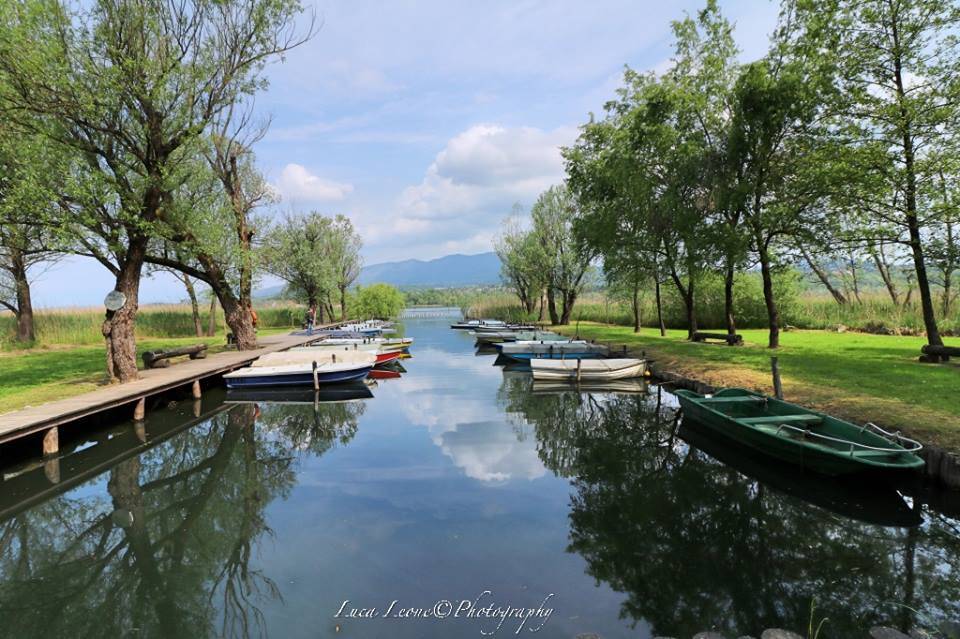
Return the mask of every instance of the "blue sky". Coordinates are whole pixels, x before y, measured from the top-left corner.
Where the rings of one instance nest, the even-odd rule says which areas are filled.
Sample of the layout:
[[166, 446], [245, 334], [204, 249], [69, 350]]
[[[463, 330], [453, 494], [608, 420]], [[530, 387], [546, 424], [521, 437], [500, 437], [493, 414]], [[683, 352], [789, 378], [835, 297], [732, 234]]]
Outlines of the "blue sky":
[[[271, 129], [256, 149], [260, 167], [282, 196], [276, 210], [310, 210], [349, 215], [363, 236], [366, 263], [488, 251], [500, 224], [517, 202], [527, 210], [541, 190], [563, 179], [558, 147], [574, 141], [579, 125], [613, 96], [625, 64], [639, 70], [668, 68], [671, 51], [670, 21], [701, 8], [702, 2], [597, 1], [583, 2], [524, 0], [510, 2], [318, 0], [309, 4], [320, 27], [312, 40], [267, 69], [270, 87], [257, 98], [256, 109], [272, 119]], [[38, 276], [35, 288], [36, 306], [98, 305], [114, 283], [105, 269], [87, 259], [69, 258]], [[721, 1], [725, 15], [737, 24], [735, 35], [745, 60], [762, 56], [776, 19], [778, 4], [763, 0]], [[169, 276], [153, 276], [143, 281], [141, 302], [180, 301], [183, 287]]]

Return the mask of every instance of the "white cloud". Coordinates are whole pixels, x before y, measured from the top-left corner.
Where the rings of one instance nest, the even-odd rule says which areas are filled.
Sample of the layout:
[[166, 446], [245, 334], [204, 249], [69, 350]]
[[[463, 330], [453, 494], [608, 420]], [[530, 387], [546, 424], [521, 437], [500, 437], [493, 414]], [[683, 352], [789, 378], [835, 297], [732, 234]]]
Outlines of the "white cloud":
[[399, 204], [402, 215], [414, 218], [442, 219], [479, 211], [507, 213], [514, 202], [531, 202], [541, 191], [563, 180], [564, 173], [560, 147], [570, 143], [576, 138], [576, 128], [563, 127], [550, 131], [529, 127], [508, 128], [498, 125], [474, 125], [451, 139], [429, 167], [423, 180], [419, 185], [408, 187], [401, 195]]
[[279, 177], [272, 186], [280, 193], [284, 200], [298, 202], [340, 201], [353, 191], [353, 185], [346, 183], [341, 183], [325, 179], [313, 174], [304, 166], [294, 163], [289, 163], [283, 169]]

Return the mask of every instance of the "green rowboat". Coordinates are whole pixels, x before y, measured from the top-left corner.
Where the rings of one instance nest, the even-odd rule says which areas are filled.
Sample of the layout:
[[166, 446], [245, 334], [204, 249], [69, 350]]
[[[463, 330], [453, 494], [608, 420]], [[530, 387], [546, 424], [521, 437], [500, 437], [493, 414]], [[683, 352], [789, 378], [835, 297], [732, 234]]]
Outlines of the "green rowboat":
[[893, 433], [889, 433], [872, 424], [861, 427], [839, 419], [743, 389], [731, 388], [719, 391], [713, 395], [704, 395], [681, 389], [676, 391], [684, 416], [725, 436], [767, 455], [829, 475], [848, 474], [872, 470], [914, 470], [922, 468], [925, 462], [915, 454], [923, 447], [917, 442]]

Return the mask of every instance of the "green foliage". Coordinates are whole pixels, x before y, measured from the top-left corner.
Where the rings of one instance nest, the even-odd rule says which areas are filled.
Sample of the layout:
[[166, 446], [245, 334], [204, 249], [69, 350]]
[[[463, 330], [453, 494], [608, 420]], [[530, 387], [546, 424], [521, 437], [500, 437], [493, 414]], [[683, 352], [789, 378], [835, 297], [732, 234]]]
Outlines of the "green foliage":
[[363, 287], [358, 286], [349, 303], [352, 315], [359, 319], [390, 319], [398, 317], [405, 307], [406, 303], [403, 293], [393, 286], [382, 283], [378, 283]]

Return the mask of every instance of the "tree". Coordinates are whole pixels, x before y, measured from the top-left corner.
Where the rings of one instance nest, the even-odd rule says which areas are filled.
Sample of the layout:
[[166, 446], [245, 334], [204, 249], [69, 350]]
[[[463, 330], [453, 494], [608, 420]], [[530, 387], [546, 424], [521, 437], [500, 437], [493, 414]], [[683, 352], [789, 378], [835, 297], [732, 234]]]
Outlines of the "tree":
[[330, 257], [335, 285], [339, 292], [340, 320], [346, 320], [348, 316], [347, 291], [359, 276], [362, 266], [362, 258], [359, 253], [362, 246], [362, 240], [349, 218], [338, 214], [333, 220], [330, 230]]
[[[531, 210], [534, 233], [546, 258], [544, 264], [548, 279], [547, 288], [548, 307], [552, 324], [569, 324], [574, 305], [585, 284], [584, 278], [595, 254], [589, 247], [578, 241], [572, 229], [579, 212], [576, 201], [567, 186], [553, 186], [541, 194]], [[556, 306], [556, 297], [559, 293], [561, 308], [559, 315]]]
[[55, 0], [15, 0], [4, 4], [0, 18], [0, 74], [11, 90], [4, 97], [8, 113], [29, 122], [39, 118], [38, 129], [52, 141], [76, 151], [83, 159], [74, 172], [83, 179], [64, 201], [67, 222], [80, 231], [81, 253], [94, 257], [115, 276], [115, 289], [125, 295], [125, 303], [118, 311], [108, 311], [103, 327], [107, 348], [108, 373], [124, 382], [138, 377], [134, 333], [141, 273], [156, 224], [162, 223], [174, 192], [188, 179], [193, 155], [188, 148], [197, 142], [215, 119], [241, 96], [251, 94], [264, 85], [261, 72], [266, 62], [306, 40], [294, 32], [294, 20], [301, 10], [298, 0], [188, 0], [178, 3], [150, 0], [131, 2], [101, 0], [69, 7]]
[[31, 280], [37, 268], [58, 259], [56, 251], [65, 245], [47, 222], [56, 208], [56, 185], [65, 162], [37, 136], [3, 121], [0, 125], [0, 304], [14, 314], [16, 321], [16, 340], [22, 343], [34, 342], [35, 336], [31, 287]]
[[547, 271], [545, 267], [546, 255], [534, 232], [522, 229], [519, 217], [519, 207], [515, 206], [512, 216], [505, 222], [503, 230], [495, 242], [495, 249], [501, 265], [501, 276], [506, 284], [513, 289], [520, 301], [524, 311], [528, 314], [532, 314], [548, 282]]
[[[957, 29], [960, 24], [960, 9], [955, 2], [936, 0], [840, 0], [830, 18], [831, 30], [816, 28], [825, 18], [822, 11], [799, 14], [804, 44], [829, 53], [837, 69], [839, 92], [828, 106], [833, 126], [830, 134], [837, 147], [848, 151], [844, 156], [854, 180], [845, 186], [857, 199], [860, 209], [874, 226], [892, 230], [889, 240], [903, 244], [910, 252], [929, 345], [941, 345], [928, 269], [928, 234], [938, 221], [938, 174], [947, 157], [955, 154], [954, 133], [960, 120], [960, 56], [957, 52]], [[827, 37], [835, 40], [822, 46]]]
[[390, 285], [382, 283], [378, 283], [363, 287], [357, 287], [354, 305], [355, 311], [359, 318], [370, 319], [390, 319], [398, 317], [405, 307], [405, 300], [402, 292]]
[[328, 253], [331, 242], [333, 220], [316, 212], [311, 211], [308, 215], [288, 213], [281, 221], [268, 231], [263, 244], [263, 259], [266, 270], [286, 282], [288, 293], [314, 307], [320, 309], [320, 322], [324, 316], [322, 302], [328, 300], [336, 285], [333, 263]]
[[254, 279], [254, 248], [252, 240], [262, 222], [253, 215], [255, 207], [273, 201], [273, 193], [254, 165], [252, 154], [246, 151], [241, 153], [235, 149], [228, 181], [218, 174], [218, 169], [197, 156], [190, 178], [176, 191], [163, 222], [156, 225], [157, 240], [151, 243], [145, 258], [145, 262], [177, 270], [186, 275], [207, 283], [214, 291], [224, 311], [225, 320], [231, 331], [238, 350], [256, 349], [256, 336], [252, 320], [252, 290]]
[[798, 65], [783, 64], [775, 58], [769, 58], [744, 66], [734, 88], [734, 108], [728, 143], [729, 163], [738, 166], [739, 180], [732, 190], [731, 205], [741, 211], [751, 245], [760, 265], [769, 330], [769, 348], [779, 348], [780, 315], [773, 284], [776, 243], [787, 238], [801, 236], [812, 223], [807, 217], [816, 209], [812, 206], [819, 198], [819, 192], [808, 188], [811, 182], [803, 182], [804, 159], [812, 156], [813, 151], [806, 142], [806, 127], [814, 117], [817, 97], [810, 89], [812, 83]]

